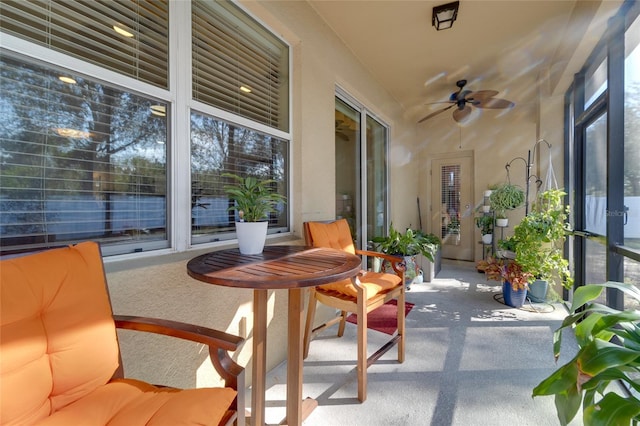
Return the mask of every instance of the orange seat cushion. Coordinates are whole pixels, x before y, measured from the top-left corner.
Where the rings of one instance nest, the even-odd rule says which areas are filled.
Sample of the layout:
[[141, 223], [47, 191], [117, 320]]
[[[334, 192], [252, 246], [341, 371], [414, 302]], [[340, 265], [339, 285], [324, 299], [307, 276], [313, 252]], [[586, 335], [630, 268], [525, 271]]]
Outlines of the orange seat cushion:
[[[378, 294], [385, 292], [394, 288], [401, 284], [401, 278], [394, 274], [370, 272], [366, 272], [365, 276], [360, 278], [360, 283], [367, 289], [367, 300]], [[319, 286], [319, 289], [335, 291], [353, 298], [357, 298], [357, 290], [350, 279]]]
[[236, 396], [236, 391], [230, 388], [207, 388], [180, 390], [169, 388], [159, 388], [143, 382], [130, 379], [119, 379], [100, 387], [79, 400], [63, 408], [44, 420], [35, 424], [40, 426], [96, 425], [115, 426], [145, 425], [152, 426], [197, 425], [217, 425]]
[[[324, 223], [320, 222], [307, 222], [308, 236], [313, 247], [326, 247], [333, 248], [349, 252], [355, 254], [355, 248], [348, 223], [345, 219], [340, 219], [333, 222]], [[360, 282], [367, 290], [367, 300], [379, 293], [387, 291], [396, 287], [401, 284], [401, 278], [395, 274], [367, 272], [364, 277], [360, 277]], [[357, 291], [350, 279], [319, 286], [319, 289], [335, 291], [353, 298], [357, 298]]]

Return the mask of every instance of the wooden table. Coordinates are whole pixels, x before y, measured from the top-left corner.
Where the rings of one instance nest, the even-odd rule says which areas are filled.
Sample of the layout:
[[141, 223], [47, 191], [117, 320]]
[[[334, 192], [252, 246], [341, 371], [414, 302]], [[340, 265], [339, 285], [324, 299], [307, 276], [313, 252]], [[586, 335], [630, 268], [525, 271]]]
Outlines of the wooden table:
[[314, 400], [302, 400], [304, 299], [303, 288], [355, 277], [361, 269], [361, 259], [357, 256], [343, 251], [326, 248], [311, 248], [299, 246], [267, 246], [261, 255], [242, 255], [236, 248], [208, 253], [192, 259], [187, 264], [188, 275], [198, 280], [215, 285], [254, 289], [254, 300], [252, 398], [251, 425], [263, 425], [265, 421], [267, 307], [268, 289], [288, 289], [288, 329], [286, 418], [282, 424], [301, 425], [303, 418], [303, 410], [307, 416], [312, 408], [308, 409], [307, 404], [315, 404]]

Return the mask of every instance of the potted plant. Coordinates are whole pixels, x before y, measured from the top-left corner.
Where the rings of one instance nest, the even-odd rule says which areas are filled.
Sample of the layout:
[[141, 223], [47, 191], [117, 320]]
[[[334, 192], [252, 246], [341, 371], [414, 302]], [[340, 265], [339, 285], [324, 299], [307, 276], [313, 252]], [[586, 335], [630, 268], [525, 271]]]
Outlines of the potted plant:
[[516, 248], [517, 243], [514, 237], [510, 237], [508, 238], [499, 240], [497, 243], [498, 250], [496, 252], [497, 257], [507, 259], [515, 259], [516, 253], [515, 254]]
[[[640, 292], [634, 285], [615, 282], [608, 282], [603, 284], [591, 284], [580, 287], [574, 292], [570, 315], [565, 318], [560, 328], [555, 331], [553, 348], [555, 359], [559, 357], [563, 330], [573, 327], [579, 349], [576, 355], [567, 363], [559, 368], [535, 387], [532, 396], [554, 395], [557, 414], [561, 424], [565, 425], [572, 421], [582, 404], [582, 422], [587, 425], [624, 425], [637, 424], [640, 419], [640, 398], [638, 397], [640, 368], [638, 361], [640, 354], [640, 313], [635, 310], [620, 311], [595, 302], [605, 288], [614, 288], [624, 292], [626, 296], [640, 303]], [[621, 383], [631, 391], [617, 390], [617, 383]]]
[[272, 179], [262, 179], [252, 176], [243, 177], [229, 173], [223, 173], [223, 177], [231, 179], [234, 183], [224, 186], [225, 193], [234, 201], [234, 205], [229, 207], [228, 210], [237, 212], [236, 230], [240, 252], [244, 254], [258, 254], [262, 252], [266, 239], [268, 224], [268, 213], [277, 212], [276, 206], [281, 203], [286, 203], [285, 197], [274, 191], [273, 185], [276, 181]]
[[490, 257], [486, 260], [478, 261], [478, 269], [484, 271], [487, 279], [502, 282], [502, 289], [505, 304], [517, 308], [523, 305], [527, 294], [528, 284], [534, 275], [525, 271], [521, 265], [515, 260], [501, 259]]
[[493, 190], [489, 198], [491, 209], [496, 212], [496, 217], [499, 221], [496, 226], [505, 227], [508, 225], [506, 211], [515, 209], [523, 205], [525, 201], [525, 194], [521, 187], [507, 183], [506, 183], [499, 186]]
[[435, 261], [440, 245], [440, 240], [434, 235], [424, 233], [421, 231], [409, 228], [403, 233], [395, 229], [391, 223], [387, 237], [375, 237], [371, 240], [377, 250], [387, 254], [403, 257], [406, 266], [405, 277], [409, 285], [419, 273], [419, 269], [416, 262], [416, 256], [420, 254], [432, 262]]
[[536, 299], [544, 298], [549, 284], [557, 284], [558, 279], [567, 288], [571, 288], [573, 280], [570, 274], [568, 260], [563, 257], [563, 244], [569, 230], [566, 222], [568, 209], [563, 203], [564, 191], [557, 189], [550, 189], [539, 194], [531, 210], [514, 229], [513, 239], [515, 244], [516, 260], [524, 269], [535, 277], [538, 282], [532, 284], [533, 293]]
[[492, 244], [492, 238], [494, 226], [494, 220], [493, 216], [489, 215], [484, 215], [475, 217], [476, 226], [481, 230], [482, 240], [483, 244]]

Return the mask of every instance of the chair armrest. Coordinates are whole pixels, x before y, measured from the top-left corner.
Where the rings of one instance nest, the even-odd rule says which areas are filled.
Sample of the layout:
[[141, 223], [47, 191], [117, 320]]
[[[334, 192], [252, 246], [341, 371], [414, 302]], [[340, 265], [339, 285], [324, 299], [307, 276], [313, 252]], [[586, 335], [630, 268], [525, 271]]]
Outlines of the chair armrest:
[[123, 315], [113, 315], [114, 321], [117, 328], [148, 332], [158, 334], [165, 335], [208, 345], [211, 360], [216, 370], [225, 381], [225, 385], [233, 388], [239, 391], [244, 389], [244, 369], [233, 361], [227, 351], [236, 351], [244, 341], [244, 339], [218, 330], [171, 320]]
[[396, 274], [404, 279], [404, 271], [406, 270], [406, 266], [402, 257], [391, 255], [384, 253], [373, 251], [356, 249], [355, 252], [359, 255], [364, 255], [368, 256], [381, 258], [385, 260], [389, 261]]

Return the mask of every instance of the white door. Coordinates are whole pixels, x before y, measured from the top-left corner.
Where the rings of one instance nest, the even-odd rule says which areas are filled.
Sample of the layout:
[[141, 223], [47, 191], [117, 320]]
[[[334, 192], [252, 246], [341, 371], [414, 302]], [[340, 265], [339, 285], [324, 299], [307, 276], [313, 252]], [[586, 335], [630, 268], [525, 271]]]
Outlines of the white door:
[[442, 254], [443, 258], [468, 261], [474, 261], [474, 233], [472, 187], [472, 156], [432, 159], [431, 176], [432, 185], [431, 196], [431, 219], [432, 231], [437, 234], [439, 229], [442, 240]]

